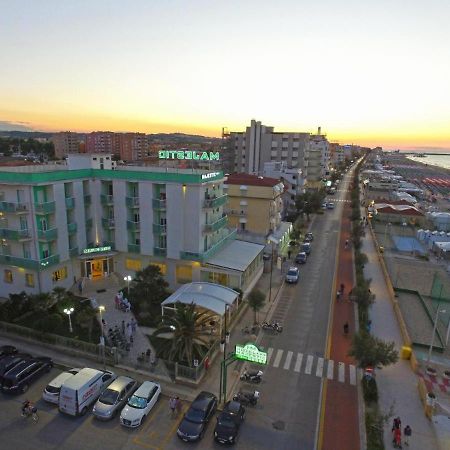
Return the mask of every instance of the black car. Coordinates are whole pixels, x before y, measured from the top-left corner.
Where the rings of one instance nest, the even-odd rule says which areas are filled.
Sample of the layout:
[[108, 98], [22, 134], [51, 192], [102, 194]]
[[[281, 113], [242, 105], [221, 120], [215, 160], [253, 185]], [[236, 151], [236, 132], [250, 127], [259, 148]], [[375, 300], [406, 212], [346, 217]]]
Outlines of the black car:
[[192, 403], [190, 407], [187, 411], [182, 420], [177, 431], [178, 437], [186, 442], [191, 441], [195, 441], [201, 439], [204, 433], [207, 424], [217, 407], [217, 397], [209, 392], [201, 391]]
[[245, 417], [245, 409], [238, 401], [228, 401], [225, 405], [223, 410], [218, 417], [216, 426], [214, 432], [214, 439], [218, 442], [224, 444], [235, 444], [238, 434], [239, 428]]
[[13, 393], [20, 392], [25, 393], [32, 382], [43, 374], [49, 372], [53, 366], [53, 361], [47, 357], [39, 357], [26, 360], [21, 362], [7, 372], [3, 375], [2, 385], [1, 387], [3, 392]]
[[6, 356], [1, 359], [0, 360], [0, 385], [1, 383], [4, 375], [10, 370], [23, 361], [31, 359], [32, 357], [31, 355], [22, 353], [16, 353], [18, 354]]
[[305, 252], [301, 252], [296, 255], [295, 262], [299, 264], [305, 264], [307, 260], [307, 254]]
[[16, 347], [9, 345], [2, 345], [4, 346], [0, 346], [0, 358], [4, 358], [4, 357], [12, 355], [17, 354], [18, 351]]

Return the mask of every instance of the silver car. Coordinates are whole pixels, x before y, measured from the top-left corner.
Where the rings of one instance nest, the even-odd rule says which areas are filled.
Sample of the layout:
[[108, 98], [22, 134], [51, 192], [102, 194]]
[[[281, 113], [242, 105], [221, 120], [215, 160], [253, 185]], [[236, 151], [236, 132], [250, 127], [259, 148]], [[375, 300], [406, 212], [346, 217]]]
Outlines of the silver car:
[[129, 397], [138, 387], [138, 382], [130, 377], [120, 376], [103, 391], [93, 408], [93, 413], [99, 420], [108, 420], [112, 419], [127, 401]]

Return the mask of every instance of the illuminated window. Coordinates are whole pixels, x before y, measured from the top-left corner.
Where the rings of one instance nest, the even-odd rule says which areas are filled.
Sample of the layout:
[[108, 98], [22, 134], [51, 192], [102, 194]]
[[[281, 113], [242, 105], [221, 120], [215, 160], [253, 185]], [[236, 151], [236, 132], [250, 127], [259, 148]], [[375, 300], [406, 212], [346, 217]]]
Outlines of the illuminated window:
[[142, 269], [142, 263], [140, 260], [132, 259], [126, 259], [126, 264], [125, 262], [126, 269], [137, 271], [138, 271]]
[[166, 264], [156, 263], [152, 263], [150, 264], [159, 267], [162, 275], [166, 275], [167, 271], [167, 267]]
[[13, 275], [11, 270], [7, 269], [5, 269], [4, 272], [4, 281], [7, 283], [13, 283]]
[[26, 286], [33, 287], [34, 287], [34, 275], [30, 273], [26, 273], [25, 276], [25, 278]]
[[53, 272], [52, 275], [52, 280], [53, 282], [57, 282], [59, 281], [67, 278], [67, 267], [63, 267], [58, 270]]
[[181, 266], [177, 265], [176, 268], [176, 279], [177, 283], [183, 284], [184, 283], [188, 283], [192, 281], [192, 267], [190, 266]]

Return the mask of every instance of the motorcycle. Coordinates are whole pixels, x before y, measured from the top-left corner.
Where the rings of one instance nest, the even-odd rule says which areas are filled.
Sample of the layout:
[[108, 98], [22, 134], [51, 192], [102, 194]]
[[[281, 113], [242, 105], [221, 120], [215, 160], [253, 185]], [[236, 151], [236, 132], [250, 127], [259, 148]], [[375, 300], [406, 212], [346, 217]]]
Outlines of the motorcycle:
[[233, 396], [233, 400], [238, 402], [245, 406], [249, 405], [254, 406], [257, 404], [260, 395], [259, 391], [254, 390], [256, 391], [252, 392], [239, 391]]
[[263, 371], [259, 370], [254, 372], [248, 372], [246, 369], [239, 378], [243, 381], [244, 381], [256, 383], [260, 383], [262, 380]]
[[262, 327], [264, 330], [268, 330], [273, 331], [280, 333], [283, 331], [283, 326], [281, 325], [277, 322], [267, 323], [269, 322], [263, 322]]

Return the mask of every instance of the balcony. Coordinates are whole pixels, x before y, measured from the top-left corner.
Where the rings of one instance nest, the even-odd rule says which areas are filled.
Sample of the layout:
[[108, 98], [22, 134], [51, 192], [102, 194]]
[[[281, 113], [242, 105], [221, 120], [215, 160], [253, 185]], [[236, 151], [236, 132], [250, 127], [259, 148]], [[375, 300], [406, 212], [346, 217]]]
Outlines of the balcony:
[[153, 250], [154, 256], [160, 256], [165, 257], [167, 254], [167, 248], [154, 247]]
[[204, 229], [204, 233], [209, 233], [214, 232], [227, 225], [228, 219], [229, 218], [225, 215], [219, 219], [214, 222], [207, 224], [205, 224]]
[[27, 258], [18, 257], [9, 255], [0, 255], [0, 263], [5, 265], [16, 266], [22, 268], [34, 270], [42, 270], [46, 268], [59, 263], [59, 255], [53, 255], [40, 261]]
[[91, 228], [93, 224], [93, 220], [92, 218], [88, 218], [87, 220], [86, 218], [85, 225], [86, 223], [86, 228]]
[[19, 203], [9, 202], [2, 201], [1, 203], [0, 201], [0, 210], [1, 212], [20, 213], [24, 213], [28, 212], [29, 209], [28, 204], [23, 203]]
[[237, 232], [235, 229], [226, 236], [210, 247], [207, 251], [198, 253], [192, 252], [180, 252], [180, 259], [187, 260], [203, 262], [214, 255], [216, 253], [223, 248], [226, 244], [232, 240], [234, 240]]
[[79, 251], [78, 247], [74, 247], [74, 248], [69, 249], [69, 256], [72, 257], [77, 257], [79, 255]]
[[115, 228], [115, 219], [102, 218], [102, 224], [103, 228], [107, 229], [111, 229]]
[[112, 205], [114, 204], [114, 200], [112, 195], [109, 195], [101, 194], [101, 204], [104, 205]]
[[127, 229], [133, 231], [139, 231], [140, 229], [140, 222], [130, 221], [132, 220], [127, 220]]
[[91, 196], [90, 194], [86, 194], [88, 195], [84, 195], [84, 202], [85, 206], [90, 205], [92, 201]]
[[27, 229], [19, 230], [13, 229], [1, 228], [0, 231], [0, 238], [20, 241], [21, 240], [31, 239], [31, 234], [29, 230]]
[[131, 253], [140, 253], [140, 245], [136, 244], [128, 244], [128, 252]]
[[37, 214], [45, 214], [54, 213], [55, 211], [55, 203], [56, 202], [52, 201], [51, 202], [37, 203], [35, 203], [35, 210]]
[[41, 270], [45, 268], [59, 263], [60, 260], [59, 255], [53, 255], [39, 261], [39, 265]]
[[38, 230], [38, 238], [41, 240], [45, 240], [49, 241], [54, 240], [57, 238], [57, 229], [55, 228], [51, 228], [53, 229], [43, 230]]
[[166, 200], [156, 199], [152, 199], [152, 203], [153, 209], [160, 210], [165, 210], [166, 208]]
[[245, 217], [247, 215], [247, 211], [243, 210], [228, 210], [226, 213], [227, 215], [232, 216]]
[[157, 234], [166, 234], [167, 230], [167, 226], [165, 225], [157, 224], [153, 224], [153, 232]]
[[73, 209], [75, 206], [75, 199], [72, 197], [66, 197], [65, 200], [66, 208], [69, 209]]
[[214, 198], [205, 198], [203, 206], [205, 208], [216, 208], [225, 204], [228, 200], [228, 196], [229, 195], [225, 194], [224, 195]]
[[129, 197], [127, 196], [125, 200], [126, 200], [126, 204], [128, 207], [135, 208], [139, 207], [139, 197]]
[[77, 223], [73, 222], [72, 223], [68, 223], [67, 227], [69, 235], [70, 234], [71, 234], [77, 231]]

